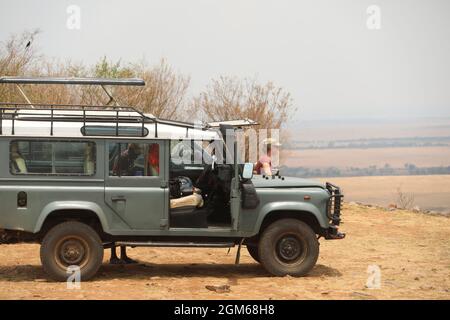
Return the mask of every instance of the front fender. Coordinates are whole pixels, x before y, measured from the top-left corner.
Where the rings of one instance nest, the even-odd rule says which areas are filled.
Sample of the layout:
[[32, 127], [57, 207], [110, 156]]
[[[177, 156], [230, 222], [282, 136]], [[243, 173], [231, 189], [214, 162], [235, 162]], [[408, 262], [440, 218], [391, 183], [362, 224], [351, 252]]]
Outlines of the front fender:
[[109, 229], [107, 221], [105, 214], [102, 209], [98, 204], [92, 202], [84, 201], [56, 201], [48, 204], [44, 207], [40, 214], [35, 227], [34, 234], [40, 231], [44, 222], [48, 216], [53, 212], [59, 210], [85, 210], [94, 212], [98, 217], [103, 229], [105, 232]]
[[312, 214], [317, 220], [319, 224], [322, 228], [329, 228], [329, 222], [326, 216], [322, 214], [318, 208], [314, 205], [310, 203], [290, 201], [283, 201], [281, 202], [273, 202], [265, 204], [261, 209], [256, 223], [256, 233], [259, 233], [262, 223], [267, 215], [272, 212], [277, 211], [282, 211], [299, 212], [301, 215], [301, 212], [307, 212]]

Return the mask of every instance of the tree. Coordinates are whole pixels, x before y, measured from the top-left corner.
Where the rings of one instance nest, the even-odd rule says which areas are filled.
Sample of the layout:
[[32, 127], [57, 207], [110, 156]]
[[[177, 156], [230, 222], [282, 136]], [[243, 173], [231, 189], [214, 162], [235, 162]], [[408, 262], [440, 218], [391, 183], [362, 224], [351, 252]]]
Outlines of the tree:
[[[192, 108], [195, 113], [203, 115], [201, 121], [214, 121], [244, 119], [248, 118], [257, 122], [260, 126], [252, 129], [271, 129], [258, 138], [258, 149], [250, 148], [255, 146], [255, 140], [250, 143], [250, 139], [255, 136], [248, 130], [244, 132], [244, 141], [241, 152], [245, 151], [245, 161], [250, 161], [254, 162], [261, 154], [266, 152], [265, 147], [260, 143], [267, 133], [267, 137], [274, 137], [275, 132], [270, 131], [273, 129], [280, 129], [296, 110], [293, 104], [290, 94], [281, 88], [276, 86], [271, 82], [263, 83], [259, 83], [254, 79], [246, 78], [242, 80], [235, 77], [230, 77], [222, 76], [217, 79], [213, 79], [210, 85], [194, 99]], [[283, 157], [283, 153], [278, 153], [273, 155], [272, 159], [276, 165], [280, 164], [279, 159]], [[278, 132], [276, 138], [286, 142], [287, 139], [287, 132], [282, 133]]]
[[213, 79], [211, 84], [207, 86], [206, 90], [202, 92], [194, 100], [193, 106], [195, 110], [204, 116], [204, 121], [210, 121], [229, 120], [247, 118], [257, 121], [261, 128], [275, 128], [279, 129], [296, 110], [293, 106], [292, 99], [288, 92], [270, 82], [263, 84], [259, 83], [254, 79], [245, 79], [243, 80], [233, 77], [220, 76], [219, 79]]
[[[14, 35], [7, 41], [0, 43], [0, 76], [48, 76], [118, 78], [139, 77], [145, 80], [147, 86], [141, 87], [118, 86], [107, 88], [122, 105], [135, 107], [144, 112], [153, 114], [159, 117], [178, 119], [188, 118], [185, 110], [187, 89], [189, 85], [189, 77], [176, 73], [173, 69], [164, 59], [157, 64], [149, 67], [143, 62], [136, 64], [123, 64], [122, 61], [113, 62], [104, 57], [96, 64], [90, 67], [68, 61], [63, 62], [49, 59], [38, 55], [34, 38], [39, 34], [39, 30], [32, 32], [25, 32], [20, 35]], [[27, 85], [22, 87], [32, 103], [77, 104], [103, 105], [108, 102], [109, 98], [99, 86]], [[0, 85], [0, 101], [17, 102], [26, 102], [14, 85]]]
[[186, 105], [186, 96], [190, 82], [190, 78], [181, 74], [175, 72], [171, 66], [162, 58], [159, 63], [151, 67], [147, 67], [145, 63], [134, 65], [134, 69], [137, 76], [145, 80], [146, 86], [141, 89], [133, 102], [142, 110], [153, 114], [159, 117], [177, 120], [190, 118], [185, 109]]
[[[120, 60], [116, 62], [109, 61], [104, 56], [94, 67], [92, 72], [95, 77], [108, 78], [124, 78], [135, 77], [142, 78], [147, 84], [143, 87], [125, 87], [121, 86], [108, 88], [119, 101], [121, 105], [128, 106], [132, 106], [146, 113], [150, 113], [158, 117], [174, 119], [180, 119], [187, 115], [183, 111], [187, 90], [189, 86], [189, 78], [183, 75], [176, 73], [168, 63], [163, 59], [157, 64], [150, 67], [144, 62], [122, 66]], [[102, 104], [107, 102], [106, 95], [98, 90], [94, 91], [91, 89], [84, 92], [84, 101], [87, 103]]]
[[[82, 64], [75, 64], [70, 61], [61, 62], [54, 60], [46, 59], [38, 54], [36, 42], [36, 39], [40, 32], [38, 29], [32, 32], [24, 32], [19, 35], [12, 35], [7, 41], [0, 43], [0, 76], [63, 76], [67, 77], [74, 76], [82, 76], [86, 74], [86, 70]], [[42, 85], [38, 86], [30, 85], [22, 86], [22, 88], [32, 103], [44, 103], [67, 104], [79, 102], [79, 97], [75, 89], [65, 86], [58, 86]], [[0, 87], [0, 101], [11, 102], [26, 102], [23, 97], [14, 85], [8, 85], [2, 84]]]
[[[7, 40], [0, 43], [0, 76], [14, 76], [23, 75], [27, 73], [34, 67], [36, 62], [39, 58], [36, 53], [35, 46], [32, 42], [39, 33], [40, 31], [37, 29], [31, 32], [26, 31], [19, 35], [13, 35]], [[0, 101], [21, 101], [22, 99], [17, 91], [13, 90], [11, 85], [2, 85], [0, 88]]]

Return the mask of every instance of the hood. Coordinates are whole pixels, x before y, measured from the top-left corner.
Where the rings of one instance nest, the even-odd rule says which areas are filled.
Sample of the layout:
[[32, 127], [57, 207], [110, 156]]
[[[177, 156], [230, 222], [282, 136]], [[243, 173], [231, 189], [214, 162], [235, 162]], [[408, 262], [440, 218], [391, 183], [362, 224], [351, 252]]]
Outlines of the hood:
[[280, 188], [303, 187], [314, 187], [325, 188], [325, 184], [319, 181], [307, 179], [292, 177], [281, 177], [283, 178], [276, 177], [274, 178], [270, 177], [267, 179], [262, 177], [262, 175], [255, 175], [252, 179], [253, 185], [254, 183], [255, 188]]

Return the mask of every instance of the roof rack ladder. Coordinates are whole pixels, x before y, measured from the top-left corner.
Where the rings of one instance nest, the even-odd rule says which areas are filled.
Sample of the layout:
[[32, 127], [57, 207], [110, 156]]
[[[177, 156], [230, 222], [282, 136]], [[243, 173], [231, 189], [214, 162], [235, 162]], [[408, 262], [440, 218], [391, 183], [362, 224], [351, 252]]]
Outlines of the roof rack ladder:
[[84, 130], [86, 130], [85, 125], [86, 127], [86, 113], [85, 106], [82, 107], [83, 113], [83, 126]]
[[53, 125], [54, 113], [54, 109], [52, 104], [51, 106], [51, 122], [50, 135], [53, 136]]
[[17, 113], [17, 105], [15, 105], [14, 112], [14, 114], [12, 116], [12, 125], [11, 134], [14, 135], [15, 135], [15, 116]]
[[106, 105], [111, 105], [111, 103], [115, 105], [116, 107], [120, 107], [121, 106], [119, 102], [115, 99], [113, 95], [108, 91], [104, 85], [101, 85], [101, 87], [107, 95], [109, 98], [109, 100]]
[[31, 103], [30, 99], [29, 99], [20, 85], [21, 84], [16, 83], [16, 86], [19, 91], [24, 98], [30, 106], [30, 107], [34, 109], [34, 105]]
[[116, 113], [116, 136], [119, 136], [119, 110], [117, 110]]

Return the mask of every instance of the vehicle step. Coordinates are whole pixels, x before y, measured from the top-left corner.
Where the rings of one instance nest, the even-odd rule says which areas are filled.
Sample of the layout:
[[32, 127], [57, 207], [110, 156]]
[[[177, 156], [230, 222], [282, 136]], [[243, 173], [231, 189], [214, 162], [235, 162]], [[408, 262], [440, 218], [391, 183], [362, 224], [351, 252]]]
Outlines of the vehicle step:
[[216, 248], [227, 248], [236, 246], [234, 242], [166, 242], [159, 241], [157, 242], [155, 241], [143, 242], [123, 241], [119, 241], [114, 243], [118, 246], [144, 247], [193, 247]]

